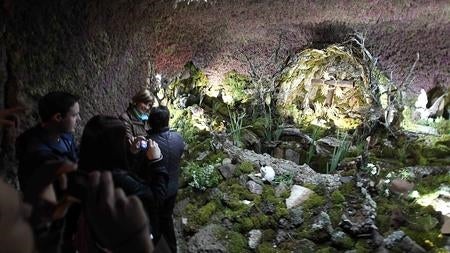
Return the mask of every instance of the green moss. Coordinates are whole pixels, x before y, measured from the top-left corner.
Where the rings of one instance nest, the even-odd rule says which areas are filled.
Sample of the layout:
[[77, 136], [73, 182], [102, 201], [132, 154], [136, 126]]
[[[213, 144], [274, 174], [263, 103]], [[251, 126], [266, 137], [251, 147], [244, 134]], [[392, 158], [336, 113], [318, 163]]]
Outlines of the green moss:
[[273, 241], [276, 237], [276, 232], [272, 229], [264, 229], [262, 233], [262, 237], [261, 241], [264, 242], [269, 242]]
[[438, 229], [431, 230], [426, 232], [418, 230], [414, 230], [406, 227], [401, 227], [401, 228], [405, 233], [407, 235], [416, 242], [427, 250], [430, 251], [440, 247], [443, 247], [445, 244], [445, 240], [444, 236], [440, 233]]
[[248, 174], [252, 172], [254, 172], [254, 167], [253, 163], [252, 163], [248, 161], [244, 161], [238, 165], [235, 171], [235, 176], [238, 176], [244, 174]]
[[302, 206], [304, 210], [313, 209], [324, 206], [326, 203], [326, 198], [317, 194], [312, 194], [302, 205]]
[[346, 183], [342, 184], [339, 188], [339, 192], [340, 191], [342, 195], [347, 196], [354, 196], [355, 192], [357, 189], [354, 183], [355, 182], [348, 182], [350, 183]]
[[240, 253], [249, 252], [247, 245], [247, 239], [241, 234], [237, 232], [231, 231], [230, 230], [227, 234], [227, 246], [228, 252], [233, 253]]
[[333, 248], [328, 246], [329, 247], [324, 247], [317, 250], [316, 253], [331, 253], [338, 252], [337, 250]]
[[423, 178], [418, 182], [415, 188], [420, 194], [428, 194], [433, 192], [437, 190], [441, 185], [446, 185], [444, 184], [450, 185], [450, 173], [446, 173], [440, 175], [430, 176]]
[[443, 246], [444, 242], [442, 235], [440, 233], [438, 223], [439, 215], [431, 206], [423, 207], [413, 202], [403, 199], [398, 199], [394, 200], [382, 197], [378, 197], [375, 201], [377, 202], [377, 212], [376, 223], [382, 233], [386, 235], [392, 232], [390, 225], [391, 215], [394, 210], [401, 210], [403, 217], [407, 222], [400, 229], [404, 231], [409, 236], [420, 245], [428, 250], [434, 250]]
[[279, 252], [275, 249], [277, 248], [273, 248], [272, 244], [268, 242], [263, 242], [257, 247], [256, 252], [259, 253], [276, 253]]
[[345, 201], [345, 198], [339, 190], [335, 190], [337, 191], [333, 191], [333, 193], [331, 195], [331, 200], [333, 204], [339, 204]]
[[339, 204], [335, 205], [333, 205], [333, 206], [328, 212], [331, 222], [333, 226], [333, 227], [337, 227], [339, 224], [340, 223], [344, 208], [343, 205]]
[[209, 202], [205, 205], [199, 208], [195, 205], [190, 203], [186, 207], [185, 212], [187, 216], [189, 222], [193, 223], [195, 227], [201, 226], [207, 224], [210, 220], [212, 215], [217, 211], [218, 211], [218, 204], [214, 201], [210, 201], [212, 202]]
[[204, 163], [210, 164], [221, 163], [223, 159], [227, 157], [227, 155], [221, 151], [217, 151], [209, 154], [207, 156], [204, 160]]
[[366, 241], [367, 240], [360, 239], [362, 240], [358, 240], [355, 245], [354, 248], [355, 249], [357, 253], [369, 253], [373, 251], [372, 249]]

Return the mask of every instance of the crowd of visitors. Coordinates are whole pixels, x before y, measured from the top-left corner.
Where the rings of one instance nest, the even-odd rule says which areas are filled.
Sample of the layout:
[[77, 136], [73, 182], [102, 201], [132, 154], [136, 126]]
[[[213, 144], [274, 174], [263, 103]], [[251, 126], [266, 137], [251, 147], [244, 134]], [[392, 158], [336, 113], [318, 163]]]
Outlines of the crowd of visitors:
[[[170, 112], [167, 107], [161, 106], [152, 108], [155, 100], [150, 91], [141, 89], [133, 98], [125, 113], [118, 117], [102, 115], [93, 116], [85, 125], [79, 147], [73, 133], [80, 120], [79, 97], [65, 92], [50, 92], [39, 100], [40, 123], [22, 133], [16, 140], [16, 156], [19, 163], [18, 172], [20, 191], [17, 191], [0, 179], [0, 252], [68, 252], [177, 252], [176, 239], [172, 216], [178, 189], [178, 180], [181, 160], [184, 148], [184, 140], [179, 134], [169, 129]], [[21, 112], [23, 108], [0, 109], [0, 127], [15, 127], [9, 118]]]

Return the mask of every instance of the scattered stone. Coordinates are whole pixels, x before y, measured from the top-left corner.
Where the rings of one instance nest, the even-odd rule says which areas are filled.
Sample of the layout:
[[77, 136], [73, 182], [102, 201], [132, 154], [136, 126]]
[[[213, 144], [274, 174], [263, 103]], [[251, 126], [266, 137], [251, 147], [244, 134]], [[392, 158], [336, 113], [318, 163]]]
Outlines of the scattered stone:
[[336, 138], [331, 136], [327, 136], [318, 140], [315, 142], [316, 148], [316, 153], [321, 156], [327, 156], [331, 154], [335, 148], [340, 146], [340, 140]]
[[261, 195], [263, 191], [263, 187], [259, 184], [253, 181], [248, 181], [246, 184], [247, 189], [251, 192], [255, 194]]
[[301, 163], [300, 162], [300, 153], [291, 149], [287, 149], [285, 153], [285, 159], [288, 160], [292, 161], [297, 164]]
[[314, 193], [313, 191], [307, 188], [303, 187], [299, 185], [293, 185], [291, 189], [291, 193], [289, 197], [289, 198], [286, 199], [286, 205], [288, 209], [290, 209], [299, 205], [305, 201], [310, 197], [310, 195]]
[[442, 225], [441, 230], [440, 230], [442, 234], [447, 235], [449, 235], [450, 233], [450, 217], [448, 216], [443, 216], [444, 220], [444, 224]]
[[262, 178], [267, 181], [270, 182], [272, 182], [274, 180], [275, 176], [275, 172], [273, 168], [269, 166], [262, 166], [260, 170]]
[[425, 249], [424, 249], [409, 237], [403, 232], [403, 231], [399, 230], [394, 232], [385, 238], [384, 241], [385, 247], [390, 250], [399, 250], [402, 252], [417, 253], [421, 253], [426, 252]]
[[275, 240], [277, 244], [279, 244], [287, 240], [288, 238], [289, 240], [289, 234], [284, 230], [278, 230]]
[[352, 239], [346, 233], [342, 231], [334, 231], [331, 235], [331, 240], [333, 245], [339, 248], [344, 249], [350, 249], [352, 248], [354, 243]]
[[243, 129], [241, 133], [241, 135], [242, 143], [243, 143], [245, 147], [258, 153], [260, 153], [262, 149], [262, 145], [260, 139], [255, 133], [248, 129]]
[[359, 197], [352, 200], [348, 201], [347, 205], [344, 210], [341, 221], [339, 225], [347, 232], [349, 232], [353, 235], [360, 237], [369, 237], [372, 235], [372, 231], [377, 228], [375, 224], [376, 211], [377, 205], [370, 195], [366, 187], [370, 186], [370, 180], [366, 178], [358, 176], [357, 177], [357, 184], [356, 184], [360, 191], [360, 196], [356, 191], [355, 193], [355, 197]]
[[289, 217], [291, 224], [295, 227], [299, 226], [304, 222], [303, 215], [303, 209], [300, 207], [296, 207], [289, 209]]
[[302, 165], [295, 164], [294, 162], [281, 159], [275, 158], [267, 154], [258, 154], [253, 151], [245, 149], [242, 149], [233, 145], [230, 141], [225, 140], [223, 142], [223, 150], [231, 157], [237, 157], [238, 160], [251, 162], [256, 165], [261, 164], [272, 167], [277, 174], [285, 174], [289, 173], [294, 175], [294, 182], [298, 184], [322, 184], [329, 190], [337, 189], [341, 184], [339, 175], [321, 174], [316, 172], [306, 164]]
[[288, 127], [283, 129], [280, 135], [280, 140], [285, 141], [294, 141], [301, 144], [303, 146], [313, 143], [313, 139], [307, 135], [302, 132], [301, 131], [300, 129], [291, 127]]
[[210, 152], [208, 151], [204, 151], [200, 153], [199, 153], [197, 158], [196, 159], [197, 161], [201, 161], [205, 158], [207, 157]]
[[223, 243], [216, 237], [217, 231], [223, 231], [226, 229], [219, 225], [211, 224], [202, 228], [193, 236], [189, 239], [188, 244], [188, 253], [207, 252], [226, 253], [227, 249]]
[[251, 249], [256, 249], [260, 243], [262, 236], [262, 232], [263, 231], [254, 229], [250, 231], [249, 230], [249, 235], [248, 244]]
[[269, 201], [265, 200], [263, 200], [261, 204], [261, 211], [266, 214], [271, 215], [269, 214], [274, 214], [276, 210], [276, 208], [274, 204]]
[[256, 174], [249, 174], [248, 177], [253, 181], [261, 185], [265, 184], [264, 183], [261, 178], [260, 175], [260, 173]]
[[347, 176], [345, 177], [341, 177], [340, 180], [343, 184], [351, 182], [353, 179], [353, 177], [351, 176]]
[[389, 188], [390, 191], [401, 195], [406, 196], [414, 189], [414, 183], [401, 179], [396, 179], [392, 180], [390, 185]]
[[233, 177], [233, 174], [236, 168], [236, 166], [230, 163], [223, 165], [219, 167], [219, 171], [221, 174], [225, 179], [229, 179]]
[[229, 158], [224, 158], [222, 162], [222, 165], [232, 164], [232, 160]]
[[305, 238], [298, 241], [296, 249], [294, 252], [303, 253], [313, 253], [317, 251], [317, 247], [315, 243]]
[[283, 149], [280, 147], [276, 147], [273, 152], [273, 157], [283, 159], [284, 157], [284, 149]]
[[328, 214], [322, 211], [318, 216], [312, 226], [312, 230], [317, 232], [319, 231], [323, 231], [330, 235], [332, 234], [333, 230], [333, 229], [330, 218]]
[[280, 197], [281, 195], [287, 191], [288, 191], [288, 187], [286, 183], [282, 182], [276, 186], [275, 189], [275, 195], [276, 197]]

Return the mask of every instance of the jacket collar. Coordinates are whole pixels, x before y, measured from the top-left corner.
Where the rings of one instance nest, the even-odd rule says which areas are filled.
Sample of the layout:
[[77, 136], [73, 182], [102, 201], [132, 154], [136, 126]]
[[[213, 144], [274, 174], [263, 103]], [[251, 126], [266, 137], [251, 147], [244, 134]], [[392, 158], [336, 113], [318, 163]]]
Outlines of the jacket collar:
[[149, 133], [160, 133], [165, 132], [170, 130], [170, 128], [168, 127], [164, 127], [158, 130], [152, 129], [151, 130], [150, 128]]

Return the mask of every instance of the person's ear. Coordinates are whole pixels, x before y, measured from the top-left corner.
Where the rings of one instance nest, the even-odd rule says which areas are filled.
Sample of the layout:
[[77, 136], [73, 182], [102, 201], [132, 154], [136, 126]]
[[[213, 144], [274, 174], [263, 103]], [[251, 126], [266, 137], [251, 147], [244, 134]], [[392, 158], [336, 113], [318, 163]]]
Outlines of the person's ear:
[[56, 122], [60, 122], [64, 119], [63, 118], [61, 113], [57, 113], [52, 116], [52, 120]]

